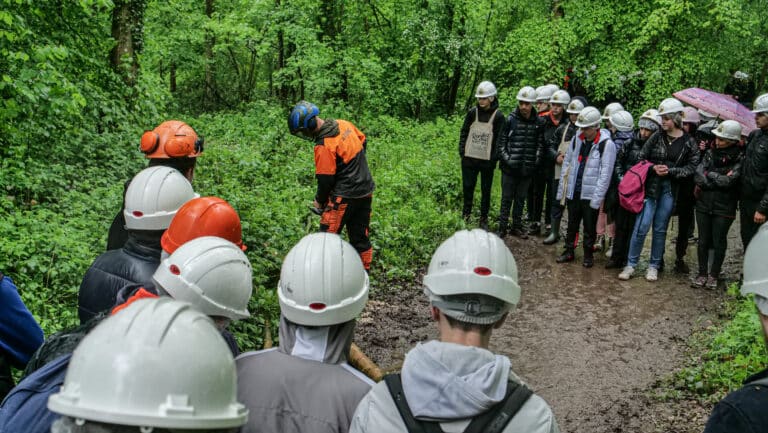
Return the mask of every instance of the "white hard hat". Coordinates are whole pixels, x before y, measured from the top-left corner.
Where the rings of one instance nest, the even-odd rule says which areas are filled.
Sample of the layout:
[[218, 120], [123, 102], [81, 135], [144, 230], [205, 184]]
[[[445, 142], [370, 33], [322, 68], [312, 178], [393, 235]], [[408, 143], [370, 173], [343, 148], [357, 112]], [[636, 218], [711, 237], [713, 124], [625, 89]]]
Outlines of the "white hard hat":
[[768, 112], [768, 93], [758, 96], [754, 102], [752, 112], [757, 113]]
[[216, 429], [235, 428], [247, 422], [248, 410], [236, 400], [237, 391], [235, 363], [230, 350], [211, 320], [187, 304], [166, 298], [138, 300], [119, 313], [107, 318], [90, 332], [76, 348], [71, 358], [64, 383], [59, 392], [50, 396], [47, 407], [53, 412], [81, 420], [120, 425], [174, 429]]
[[212, 236], [204, 236], [184, 243], [162, 262], [153, 275], [153, 280], [174, 299], [190, 303], [199, 311], [209, 316], [220, 316], [235, 320], [250, 317], [247, 307], [252, 294], [252, 269], [250, 263], [240, 247], [225, 239]]
[[488, 81], [483, 81], [478, 85], [477, 90], [475, 96], [477, 98], [486, 98], [497, 95], [497, 91], [495, 86], [492, 82]]
[[125, 193], [125, 200], [124, 215], [127, 229], [136, 230], [166, 230], [179, 208], [188, 201], [199, 196], [195, 194], [189, 181], [176, 169], [165, 166], [154, 166], [145, 169], [138, 173], [131, 181]]
[[658, 112], [658, 110], [654, 109], [647, 109], [640, 117], [640, 119], [646, 119], [653, 122], [657, 124], [657, 126], [661, 126], [661, 118]]
[[621, 103], [615, 102], [614, 102], [609, 104], [605, 107], [601, 118], [604, 120], [609, 120], [611, 115], [616, 112], [624, 110], [624, 108]]
[[519, 301], [521, 289], [518, 283], [518, 271], [514, 257], [502, 240], [494, 234], [480, 229], [470, 231], [464, 230], [457, 232], [441, 244], [432, 256], [428, 271], [424, 278], [423, 283], [430, 293], [439, 296], [446, 296], [470, 294], [480, 294], [492, 297], [512, 306], [516, 305]]
[[566, 106], [571, 102], [570, 96], [567, 91], [563, 90], [558, 90], [553, 93], [549, 100], [549, 104], [557, 104], [561, 105]]
[[737, 121], [731, 120], [725, 120], [718, 125], [712, 132], [716, 136], [725, 139], [739, 141], [741, 137], [742, 127]]
[[543, 86], [536, 88], [536, 102], [549, 102], [550, 98], [555, 92], [559, 90], [559, 86], [552, 84], [548, 84]]
[[352, 246], [335, 233], [314, 233], [304, 237], [293, 247], [284, 259], [277, 291], [281, 312], [285, 318], [294, 323], [307, 326], [328, 326], [342, 323], [355, 319], [367, 302], [369, 290], [369, 280], [359, 255]]
[[634, 130], [634, 121], [632, 115], [628, 112], [624, 110], [621, 110], [610, 115], [610, 120], [611, 124], [619, 131], [624, 132], [628, 132]]
[[698, 109], [697, 111], [700, 117], [700, 121], [706, 122], [710, 121], [716, 118], [717, 117], [716, 115], [701, 109]]
[[684, 111], [684, 106], [680, 101], [675, 98], [665, 98], [660, 104], [658, 110], [660, 116], [673, 113], [682, 112]]
[[768, 298], [768, 266], [766, 266], [766, 257], [768, 257], [768, 223], [764, 223], [760, 227], [749, 243], [744, 255], [743, 264], [743, 281], [740, 291], [742, 295], [753, 294]]
[[595, 126], [600, 124], [601, 119], [601, 115], [597, 108], [590, 106], [586, 107], [580, 112], [575, 124], [579, 128]]
[[683, 113], [683, 123], [694, 123], [698, 125], [701, 121], [699, 113], [695, 107], [685, 106]]
[[520, 89], [517, 94], [516, 99], [521, 102], [536, 102], [536, 98], [537, 94], [535, 89], [530, 86], [525, 86]]
[[567, 107], [566, 112], [570, 114], [578, 114], [584, 109], [584, 105], [582, 101], [578, 99], [571, 100]]

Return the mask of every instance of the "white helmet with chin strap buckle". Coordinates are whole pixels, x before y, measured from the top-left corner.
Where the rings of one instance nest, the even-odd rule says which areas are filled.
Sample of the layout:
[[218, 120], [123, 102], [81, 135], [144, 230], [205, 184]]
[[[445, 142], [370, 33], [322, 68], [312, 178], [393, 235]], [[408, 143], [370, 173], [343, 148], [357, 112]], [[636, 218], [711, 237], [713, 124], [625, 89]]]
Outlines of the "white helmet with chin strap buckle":
[[127, 229], [134, 230], [166, 230], [177, 211], [184, 203], [200, 195], [195, 194], [189, 181], [176, 169], [165, 166], [154, 166], [145, 169], [138, 173], [131, 181], [125, 193], [125, 200], [124, 215]]
[[585, 108], [580, 112], [575, 124], [578, 128], [591, 127], [599, 125], [601, 120], [601, 116], [599, 110], [594, 107], [590, 106]]
[[614, 113], [610, 116], [610, 121], [613, 126], [619, 131], [624, 132], [628, 132], [634, 130], [634, 121], [632, 115], [628, 112], [624, 110], [619, 111]]
[[673, 113], [683, 112], [684, 108], [683, 104], [675, 98], [665, 98], [660, 104], [658, 110], [660, 116]]
[[525, 86], [520, 89], [517, 94], [516, 99], [520, 102], [532, 102], [530, 103], [536, 102], [537, 95], [536, 91], [533, 87], [529, 86]]
[[445, 314], [463, 322], [482, 324], [494, 323], [519, 302], [521, 289], [518, 283], [518, 271], [514, 257], [503, 241], [496, 235], [480, 229], [458, 231], [439, 246], [433, 255], [423, 282], [431, 303]]
[[247, 422], [248, 410], [237, 401], [237, 385], [235, 364], [230, 350], [210, 319], [187, 304], [167, 298], [138, 300], [119, 313], [107, 318], [90, 332], [76, 348], [71, 358], [64, 383], [59, 392], [50, 396], [47, 407], [53, 412], [82, 421], [142, 427], [141, 431], [150, 431], [154, 428], [206, 430], [236, 428]]
[[492, 82], [488, 81], [483, 81], [478, 85], [477, 90], [475, 96], [477, 98], [486, 98], [494, 96], [497, 94], [497, 90], [495, 86]]
[[559, 86], [552, 84], [547, 84], [536, 88], [536, 102], [541, 102], [548, 103], [554, 93], [559, 90]]
[[768, 266], [766, 266], [766, 258], [768, 255], [768, 223], [763, 223], [749, 243], [744, 256], [743, 265], [743, 281], [740, 291], [742, 295], [755, 294], [755, 301], [758, 305], [762, 314], [768, 315], [768, 272]]
[[754, 113], [759, 113], [768, 112], [768, 92], [757, 97], [753, 105], [753, 110], [750, 110]]
[[549, 100], [549, 104], [556, 104], [566, 106], [571, 102], [571, 98], [567, 91], [563, 90], [558, 90], [553, 93]]
[[220, 316], [235, 320], [250, 317], [247, 307], [252, 294], [252, 266], [240, 247], [225, 239], [212, 236], [204, 236], [184, 243], [162, 262], [153, 275], [154, 282], [174, 299], [190, 303], [199, 311], [209, 316]]
[[607, 105], [604, 110], [601, 118], [604, 120], [609, 120], [611, 115], [617, 112], [624, 110], [624, 108], [621, 103], [615, 102], [614, 102]]
[[578, 114], [585, 108], [583, 103], [582, 101], [578, 99], [573, 99], [575, 100], [571, 100], [567, 107], [566, 112], [570, 114]]
[[[661, 117], [656, 109], [648, 109], [642, 114], [638, 123], [638, 126], [641, 128], [656, 130], [661, 126]], [[656, 128], [646, 127], [641, 122], [645, 120], [655, 123]]]
[[712, 130], [712, 134], [723, 139], [738, 141], [741, 139], [742, 127], [737, 121], [731, 120], [725, 120], [719, 124], [716, 128]]
[[335, 233], [314, 233], [304, 237], [292, 248], [283, 261], [277, 292], [282, 315], [291, 322], [307, 326], [328, 326], [343, 323], [354, 319], [361, 313], [367, 302], [369, 290], [369, 279], [358, 253], [352, 246]]

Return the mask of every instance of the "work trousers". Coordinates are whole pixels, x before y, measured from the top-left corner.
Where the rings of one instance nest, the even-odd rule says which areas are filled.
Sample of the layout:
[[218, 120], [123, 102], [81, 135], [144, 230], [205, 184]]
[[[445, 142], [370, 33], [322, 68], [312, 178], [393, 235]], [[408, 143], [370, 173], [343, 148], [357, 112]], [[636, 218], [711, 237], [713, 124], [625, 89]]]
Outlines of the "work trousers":
[[474, 192], [476, 187], [478, 175], [481, 177], [481, 184], [480, 189], [481, 193], [480, 210], [480, 219], [487, 219], [489, 212], [492, 186], [495, 167], [482, 168], [462, 166], [463, 202], [462, 216], [466, 217], [470, 216], [472, 212], [474, 196]]
[[[729, 229], [735, 219], [702, 212], [696, 210], [696, 218], [699, 230], [698, 251], [698, 275], [709, 275], [716, 278], [719, 277], [727, 248], [727, 238]], [[707, 271], [710, 249], [714, 250], [713, 259], [709, 273]]]
[[573, 200], [567, 200], [568, 212], [568, 225], [565, 246], [566, 249], [571, 251], [575, 250], [576, 238], [583, 219], [583, 248], [585, 257], [592, 257], [596, 234], [596, 227], [598, 214], [598, 210], [590, 208], [590, 200], [580, 200], [580, 194], [576, 193]]
[[555, 195], [557, 186], [554, 182], [554, 169], [544, 167], [538, 169], [531, 179], [531, 185], [529, 189], [527, 200], [527, 216], [529, 221], [534, 222], [540, 222], [543, 212], [545, 224], [551, 224], [551, 210]]
[[682, 260], [686, 254], [689, 242], [689, 237], [694, 226], [694, 204], [686, 202], [678, 202], [676, 206], [677, 210], [678, 224], [678, 230], [676, 240], [676, 260]]
[[499, 217], [500, 226], [505, 226], [509, 223], [510, 209], [512, 206], [513, 229], [522, 229], [522, 222], [523, 210], [526, 198], [531, 182], [531, 177], [525, 177], [515, 176], [502, 172], [502, 188], [501, 205]]
[[748, 244], [757, 232], [761, 225], [754, 222], [754, 216], [760, 201], [741, 200], [739, 204], [740, 222], [740, 233], [744, 250], [746, 251]]
[[331, 198], [321, 218], [320, 231], [341, 234], [342, 229], [346, 226], [350, 243], [360, 255], [365, 269], [369, 270], [372, 259], [372, 245], [369, 238], [369, 230], [372, 205], [372, 197], [354, 198], [345, 198], [336, 196]]
[[630, 239], [633, 231], [637, 214], [631, 212], [620, 206], [615, 209], [614, 215], [615, 217], [615, 234], [611, 259], [620, 263], [626, 264], [628, 255]]

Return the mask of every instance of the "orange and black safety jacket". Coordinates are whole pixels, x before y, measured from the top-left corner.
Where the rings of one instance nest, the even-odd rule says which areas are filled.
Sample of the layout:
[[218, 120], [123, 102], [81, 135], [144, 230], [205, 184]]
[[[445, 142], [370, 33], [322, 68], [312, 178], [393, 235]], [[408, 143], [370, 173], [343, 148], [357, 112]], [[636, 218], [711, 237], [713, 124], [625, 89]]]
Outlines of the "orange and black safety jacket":
[[314, 147], [314, 154], [317, 184], [316, 201], [321, 205], [326, 204], [331, 196], [346, 198], [360, 198], [370, 196], [375, 187], [366, 159], [366, 136], [348, 121], [327, 119], [322, 126]]

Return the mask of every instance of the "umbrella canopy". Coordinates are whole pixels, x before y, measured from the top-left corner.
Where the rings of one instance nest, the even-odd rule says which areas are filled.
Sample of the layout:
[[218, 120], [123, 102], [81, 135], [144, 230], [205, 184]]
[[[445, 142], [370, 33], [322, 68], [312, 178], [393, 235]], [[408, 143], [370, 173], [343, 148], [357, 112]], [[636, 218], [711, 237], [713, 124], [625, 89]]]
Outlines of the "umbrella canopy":
[[730, 96], [701, 88], [689, 88], [674, 93], [673, 95], [681, 101], [692, 106], [716, 115], [722, 120], [734, 120], [738, 122], [742, 125], [742, 134], [746, 136], [753, 130], [756, 129], [754, 114], [746, 107]]

